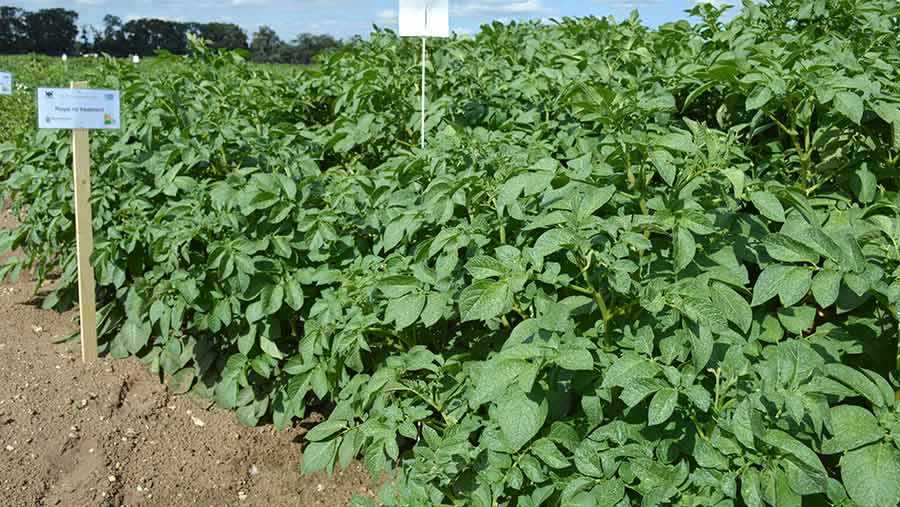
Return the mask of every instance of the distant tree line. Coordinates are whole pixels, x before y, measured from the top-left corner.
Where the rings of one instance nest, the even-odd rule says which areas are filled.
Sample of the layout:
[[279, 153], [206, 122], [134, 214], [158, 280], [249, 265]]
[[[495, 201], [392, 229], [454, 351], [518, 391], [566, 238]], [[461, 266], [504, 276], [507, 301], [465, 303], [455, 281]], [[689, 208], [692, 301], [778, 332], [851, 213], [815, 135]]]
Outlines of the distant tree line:
[[308, 64], [317, 55], [327, 50], [340, 47], [343, 43], [330, 35], [299, 34], [292, 42], [282, 41], [274, 30], [267, 26], [260, 27], [249, 43], [246, 32], [240, 26], [230, 23], [199, 23], [140, 18], [125, 22], [117, 16], [108, 15], [103, 18], [103, 27], [85, 26], [78, 27], [78, 12], [61, 8], [44, 9], [33, 12], [14, 7], [0, 6], [0, 53], [11, 54], [34, 52], [51, 55], [86, 53], [105, 53], [115, 56], [139, 55], [150, 56], [158, 50], [165, 50], [175, 54], [187, 53], [187, 33], [209, 40], [213, 47], [250, 50], [253, 60], [265, 62]]
[[[302, 64], [309, 64], [315, 56], [325, 51], [337, 48], [345, 43], [329, 35], [317, 35], [306, 33], [299, 34], [292, 42], [284, 42], [273, 29], [267, 26], [261, 26], [253, 35], [250, 46], [252, 57], [254, 61]], [[360, 36], [355, 36], [347, 43], [354, 44]]]

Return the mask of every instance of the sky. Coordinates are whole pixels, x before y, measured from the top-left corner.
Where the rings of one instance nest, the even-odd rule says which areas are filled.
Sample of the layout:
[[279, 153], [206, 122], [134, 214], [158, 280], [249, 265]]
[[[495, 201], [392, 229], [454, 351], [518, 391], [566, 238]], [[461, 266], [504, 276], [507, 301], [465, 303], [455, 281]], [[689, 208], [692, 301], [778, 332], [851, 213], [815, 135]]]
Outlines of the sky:
[[[79, 13], [79, 25], [92, 25], [101, 29], [103, 16], [111, 13], [125, 20], [152, 17], [180, 21], [206, 22], [211, 21], [231, 22], [242, 26], [250, 36], [261, 25], [270, 25], [285, 40], [293, 39], [299, 33], [329, 34], [342, 38], [368, 34], [374, 25], [397, 29], [397, 0], [97, 0], [0, 0], [0, 5], [11, 5], [29, 10], [63, 6]], [[625, 19], [633, 9], [638, 9], [645, 24], [652, 26], [686, 17], [685, 11], [701, 0], [450, 0], [451, 16], [450, 22], [451, 30], [461, 34], [476, 33], [480, 25], [496, 20], [504, 21], [584, 16], [592, 15], [601, 16], [612, 15], [617, 19]], [[734, 0], [729, 3], [740, 4], [739, 0]]]

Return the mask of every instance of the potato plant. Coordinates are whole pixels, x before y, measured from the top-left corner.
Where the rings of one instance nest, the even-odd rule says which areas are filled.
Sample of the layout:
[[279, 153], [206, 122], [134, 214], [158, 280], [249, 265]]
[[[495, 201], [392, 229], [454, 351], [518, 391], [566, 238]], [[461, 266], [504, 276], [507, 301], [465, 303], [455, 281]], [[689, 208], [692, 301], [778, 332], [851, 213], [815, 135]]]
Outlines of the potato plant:
[[[113, 357], [140, 356], [177, 391], [209, 397], [243, 423], [288, 426], [314, 406], [330, 415], [307, 434], [302, 471], [333, 470], [359, 457], [373, 473], [397, 472], [380, 496], [381, 505], [566, 506], [886, 506], [900, 503], [900, 407], [897, 396], [900, 277], [900, 47], [900, 4], [889, 0], [772, 0], [765, 5], [746, 2], [739, 16], [723, 24], [722, 9], [704, 3], [691, 10], [692, 19], [648, 29], [637, 19], [564, 19], [551, 26], [528, 23], [486, 25], [476, 39], [456, 38], [432, 46], [428, 149], [417, 148], [417, 44], [384, 31], [321, 60], [321, 66], [295, 77], [272, 75], [194, 40], [192, 58], [149, 77], [113, 60], [104, 64], [105, 85], [122, 88], [127, 122], [123, 131], [94, 135], [96, 267], [104, 351]], [[44, 300], [49, 308], [73, 304], [75, 281], [68, 143], [66, 134], [44, 133], [8, 152], [2, 191], [12, 196], [23, 226], [5, 234], [1, 247], [23, 249], [27, 257], [7, 263], [2, 275], [33, 265], [40, 279], [58, 271], [60, 287]]]

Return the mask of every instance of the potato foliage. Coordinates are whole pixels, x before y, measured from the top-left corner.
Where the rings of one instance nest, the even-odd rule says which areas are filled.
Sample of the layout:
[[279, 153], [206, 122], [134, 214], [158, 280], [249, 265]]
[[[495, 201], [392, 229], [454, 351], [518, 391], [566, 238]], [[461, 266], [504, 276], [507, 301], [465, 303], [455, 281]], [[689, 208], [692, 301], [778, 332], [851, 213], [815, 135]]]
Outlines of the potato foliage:
[[[433, 43], [429, 58], [428, 146], [418, 149], [418, 43], [384, 30], [321, 60], [321, 66], [296, 77], [271, 74], [194, 40], [192, 57], [146, 77], [122, 62], [105, 61], [92, 84], [122, 88], [127, 121], [122, 131], [93, 135], [95, 257], [103, 350], [113, 357], [139, 356], [176, 391], [204, 395], [249, 425], [270, 421], [282, 429], [314, 408], [328, 407], [328, 419], [309, 431], [302, 471], [331, 470], [359, 458], [374, 473], [399, 471], [380, 495], [383, 506], [832, 506], [883, 507], [900, 503], [900, 409], [897, 402], [898, 306], [900, 299], [900, 25], [900, 4], [890, 0], [771, 0], [766, 6], [749, 2], [726, 24], [720, 8], [700, 3], [686, 20], [649, 29], [637, 19], [563, 19], [549, 27], [534, 23], [493, 24], [476, 36]], [[25, 258], [10, 261], [0, 273], [13, 275], [31, 264], [40, 279], [59, 272], [59, 287], [44, 299], [48, 308], [72, 305], [76, 286], [68, 134], [45, 132], [3, 151], [0, 190], [11, 196], [23, 225], [2, 235], [2, 249], [23, 248]]]

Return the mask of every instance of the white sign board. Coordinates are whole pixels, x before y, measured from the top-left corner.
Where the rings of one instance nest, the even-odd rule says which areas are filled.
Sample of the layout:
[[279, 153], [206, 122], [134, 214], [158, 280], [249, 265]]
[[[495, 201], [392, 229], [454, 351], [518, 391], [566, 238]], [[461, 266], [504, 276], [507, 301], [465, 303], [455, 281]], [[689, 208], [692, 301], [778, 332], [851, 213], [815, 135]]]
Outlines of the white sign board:
[[12, 74], [5, 72], [0, 72], [0, 95], [12, 95]]
[[112, 90], [78, 89], [61, 88], [38, 88], [37, 92], [38, 106], [38, 128], [43, 129], [120, 129], [120, 92]]
[[449, 0], [399, 0], [399, 32], [401, 37], [438, 37], [445, 38], [449, 37]]

